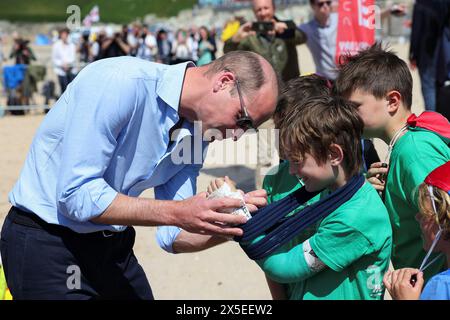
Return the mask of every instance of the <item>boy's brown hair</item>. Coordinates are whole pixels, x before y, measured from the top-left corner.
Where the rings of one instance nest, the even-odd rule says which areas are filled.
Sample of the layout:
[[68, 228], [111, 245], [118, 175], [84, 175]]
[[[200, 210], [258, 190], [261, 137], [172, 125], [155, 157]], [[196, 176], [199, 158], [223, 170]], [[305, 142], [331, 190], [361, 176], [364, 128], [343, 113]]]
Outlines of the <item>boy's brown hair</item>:
[[332, 85], [330, 81], [316, 74], [312, 74], [310, 75], [302, 76], [288, 81], [283, 87], [277, 103], [276, 109], [273, 115], [273, 120], [276, 128], [278, 129], [285, 125], [285, 120], [289, 112], [294, 108], [301, 108], [302, 104], [310, 98], [317, 96], [326, 96], [330, 95]]
[[401, 94], [403, 105], [409, 110], [411, 110], [412, 100], [412, 89], [413, 83], [411, 74], [406, 63], [393, 52], [383, 48], [381, 43], [375, 43], [374, 45], [365, 50], [360, 51], [359, 53], [353, 56], [344, 56], [342, 60], [338, 76], [335, 83], [335, 93], [343, 97], [348, 98], [352, 93], [358, 89], [371, 94], [378, 99], [384, 98], [389, 91], [396, 90]]
[[326, 162], [331, 144], [337, 144], [342, 148], [344, 153], [343, 166], [349, 176], [357, 175], [361, 170], [362, 166], [362, 156], [361, 137], [363, 130], [363, 123], [357, 112], [357, 104], [351, 102], [338, 97], [323, 96], [321, 97], [313, 97], [302, 103], [301, 108], [293, 108], [284, 121], [285, 125], [280, 128], [280, 141], [281, 147], [285, 152], [288, 159], [295, 162], [301, 162], [307, 152], [311, 154], [318, 163], [322, 164]]

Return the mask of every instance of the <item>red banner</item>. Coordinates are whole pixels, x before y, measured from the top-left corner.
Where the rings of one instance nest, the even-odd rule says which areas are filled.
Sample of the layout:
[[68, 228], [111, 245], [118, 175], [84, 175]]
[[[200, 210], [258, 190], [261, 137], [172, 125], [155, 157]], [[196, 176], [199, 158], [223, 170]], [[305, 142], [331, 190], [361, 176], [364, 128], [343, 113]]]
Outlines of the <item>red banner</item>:
[[339, 65], [341, 55], [349, 54], [354, 55], [360, 50], [371, 46], [375, 41], [375, 29], [380, 22], [380, 8], [374, 4], [376, 0], [339, 0], [339, 18], [337, 34], [336, 49], [336, 63]]

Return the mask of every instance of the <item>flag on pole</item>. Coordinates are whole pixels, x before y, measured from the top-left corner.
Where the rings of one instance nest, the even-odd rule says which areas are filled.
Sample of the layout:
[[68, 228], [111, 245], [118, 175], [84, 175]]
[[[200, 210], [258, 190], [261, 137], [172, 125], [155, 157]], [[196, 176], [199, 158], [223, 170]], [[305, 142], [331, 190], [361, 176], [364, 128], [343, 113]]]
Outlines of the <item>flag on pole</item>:
[[375, 5], [375, 0], [340, 0], [338, 10], [339, 18], [336, 43], [336, 64], [340, 65], [340, 56], [348, 54], [353, 55], [359, 51], [372, 45], [375, 41], [375, 30], [380, 21], [380, 11], [379, 7]]
[[84, 19], [83, 21], [83, 25], [86, 27], [90, 27], [93, 23], [100, 21], [99, 8], [97, 5], [93, 7], [89, 13]]

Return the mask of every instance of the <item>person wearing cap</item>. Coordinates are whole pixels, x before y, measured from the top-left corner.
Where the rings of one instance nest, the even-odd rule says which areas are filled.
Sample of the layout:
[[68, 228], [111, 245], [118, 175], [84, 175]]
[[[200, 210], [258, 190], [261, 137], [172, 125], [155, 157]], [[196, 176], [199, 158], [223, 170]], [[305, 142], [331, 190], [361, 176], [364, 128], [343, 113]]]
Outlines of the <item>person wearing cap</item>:
[[[446, 256], [447, 262], [447, 266], [450, 266], [450, 161], [431, 172], [419, 187], [419, 203], [420, 213], [415, 216], [419, 222], [422, 231], [424, 248], [430, 252], [440, 252]], [[422, 291], [424, 283], [423, 271], [435, 261], [434, 260], [428, 261], [429, 255], [428, 253], [419, 269], [405, 268], [386, 273], [383, 282], [394, 300], [450, 300], [450, 269], [433, 276]]]

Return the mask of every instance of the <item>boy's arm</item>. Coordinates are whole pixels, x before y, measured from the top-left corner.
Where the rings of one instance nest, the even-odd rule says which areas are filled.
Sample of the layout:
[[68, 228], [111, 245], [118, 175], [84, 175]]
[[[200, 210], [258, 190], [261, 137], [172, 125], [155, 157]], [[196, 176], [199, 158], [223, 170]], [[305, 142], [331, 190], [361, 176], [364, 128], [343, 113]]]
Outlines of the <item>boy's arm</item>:
[[304, 242], [295, 246], [291, 249], [287, 251], [275, 253], [266, 258], [256, 261], [266, 274], [267, 277], [279, 283], [290, 283], [302, 281], [311, 277], [317, 273], [323, 270], [326, 266], [317, 256], [311, 248], [309, 243], [311, 238]]
[[315, 275], [327, 267], [337, 272], [341, 271], [368, 252], [371, 247], [371, 243], [357, 230], [338, 221], [334, 221], [321, 226], [316, 234], [304, 242], [287, 251], [275, 253], [268, 257], [257, 262], [263, 270], [271, 279], [281, 283], [291, 283], [305, 280]]
[[[201, 251], [223, 243], [227, 241], [227, 238], [196, 234], [190, 233], [180, 228], [173, 226], [162, 226], [157, 228], [156, 238], [157, 242], [161, 248], [170, 253], [184, 253]], [[267, 205], [267, 193], [263, 190], [255, 190], [244, 195], [244, 197], [247, 207], [250, 212], [256, 211], [260, 207]]]
[[227, 238], [208, 235], [204, 235], [191, 233], [184, 230], [181, 230], [172, 245], [173, 253], [186, 253], [202, 251], [223, 243], [227, 241]]
[[285, 288], [283, 285], [272, 280], [266, 275], [266, 279], [269, 289], [271, 293], [273, 301], [274, 300], [287, 300], [288, 297], [287, 296]]

